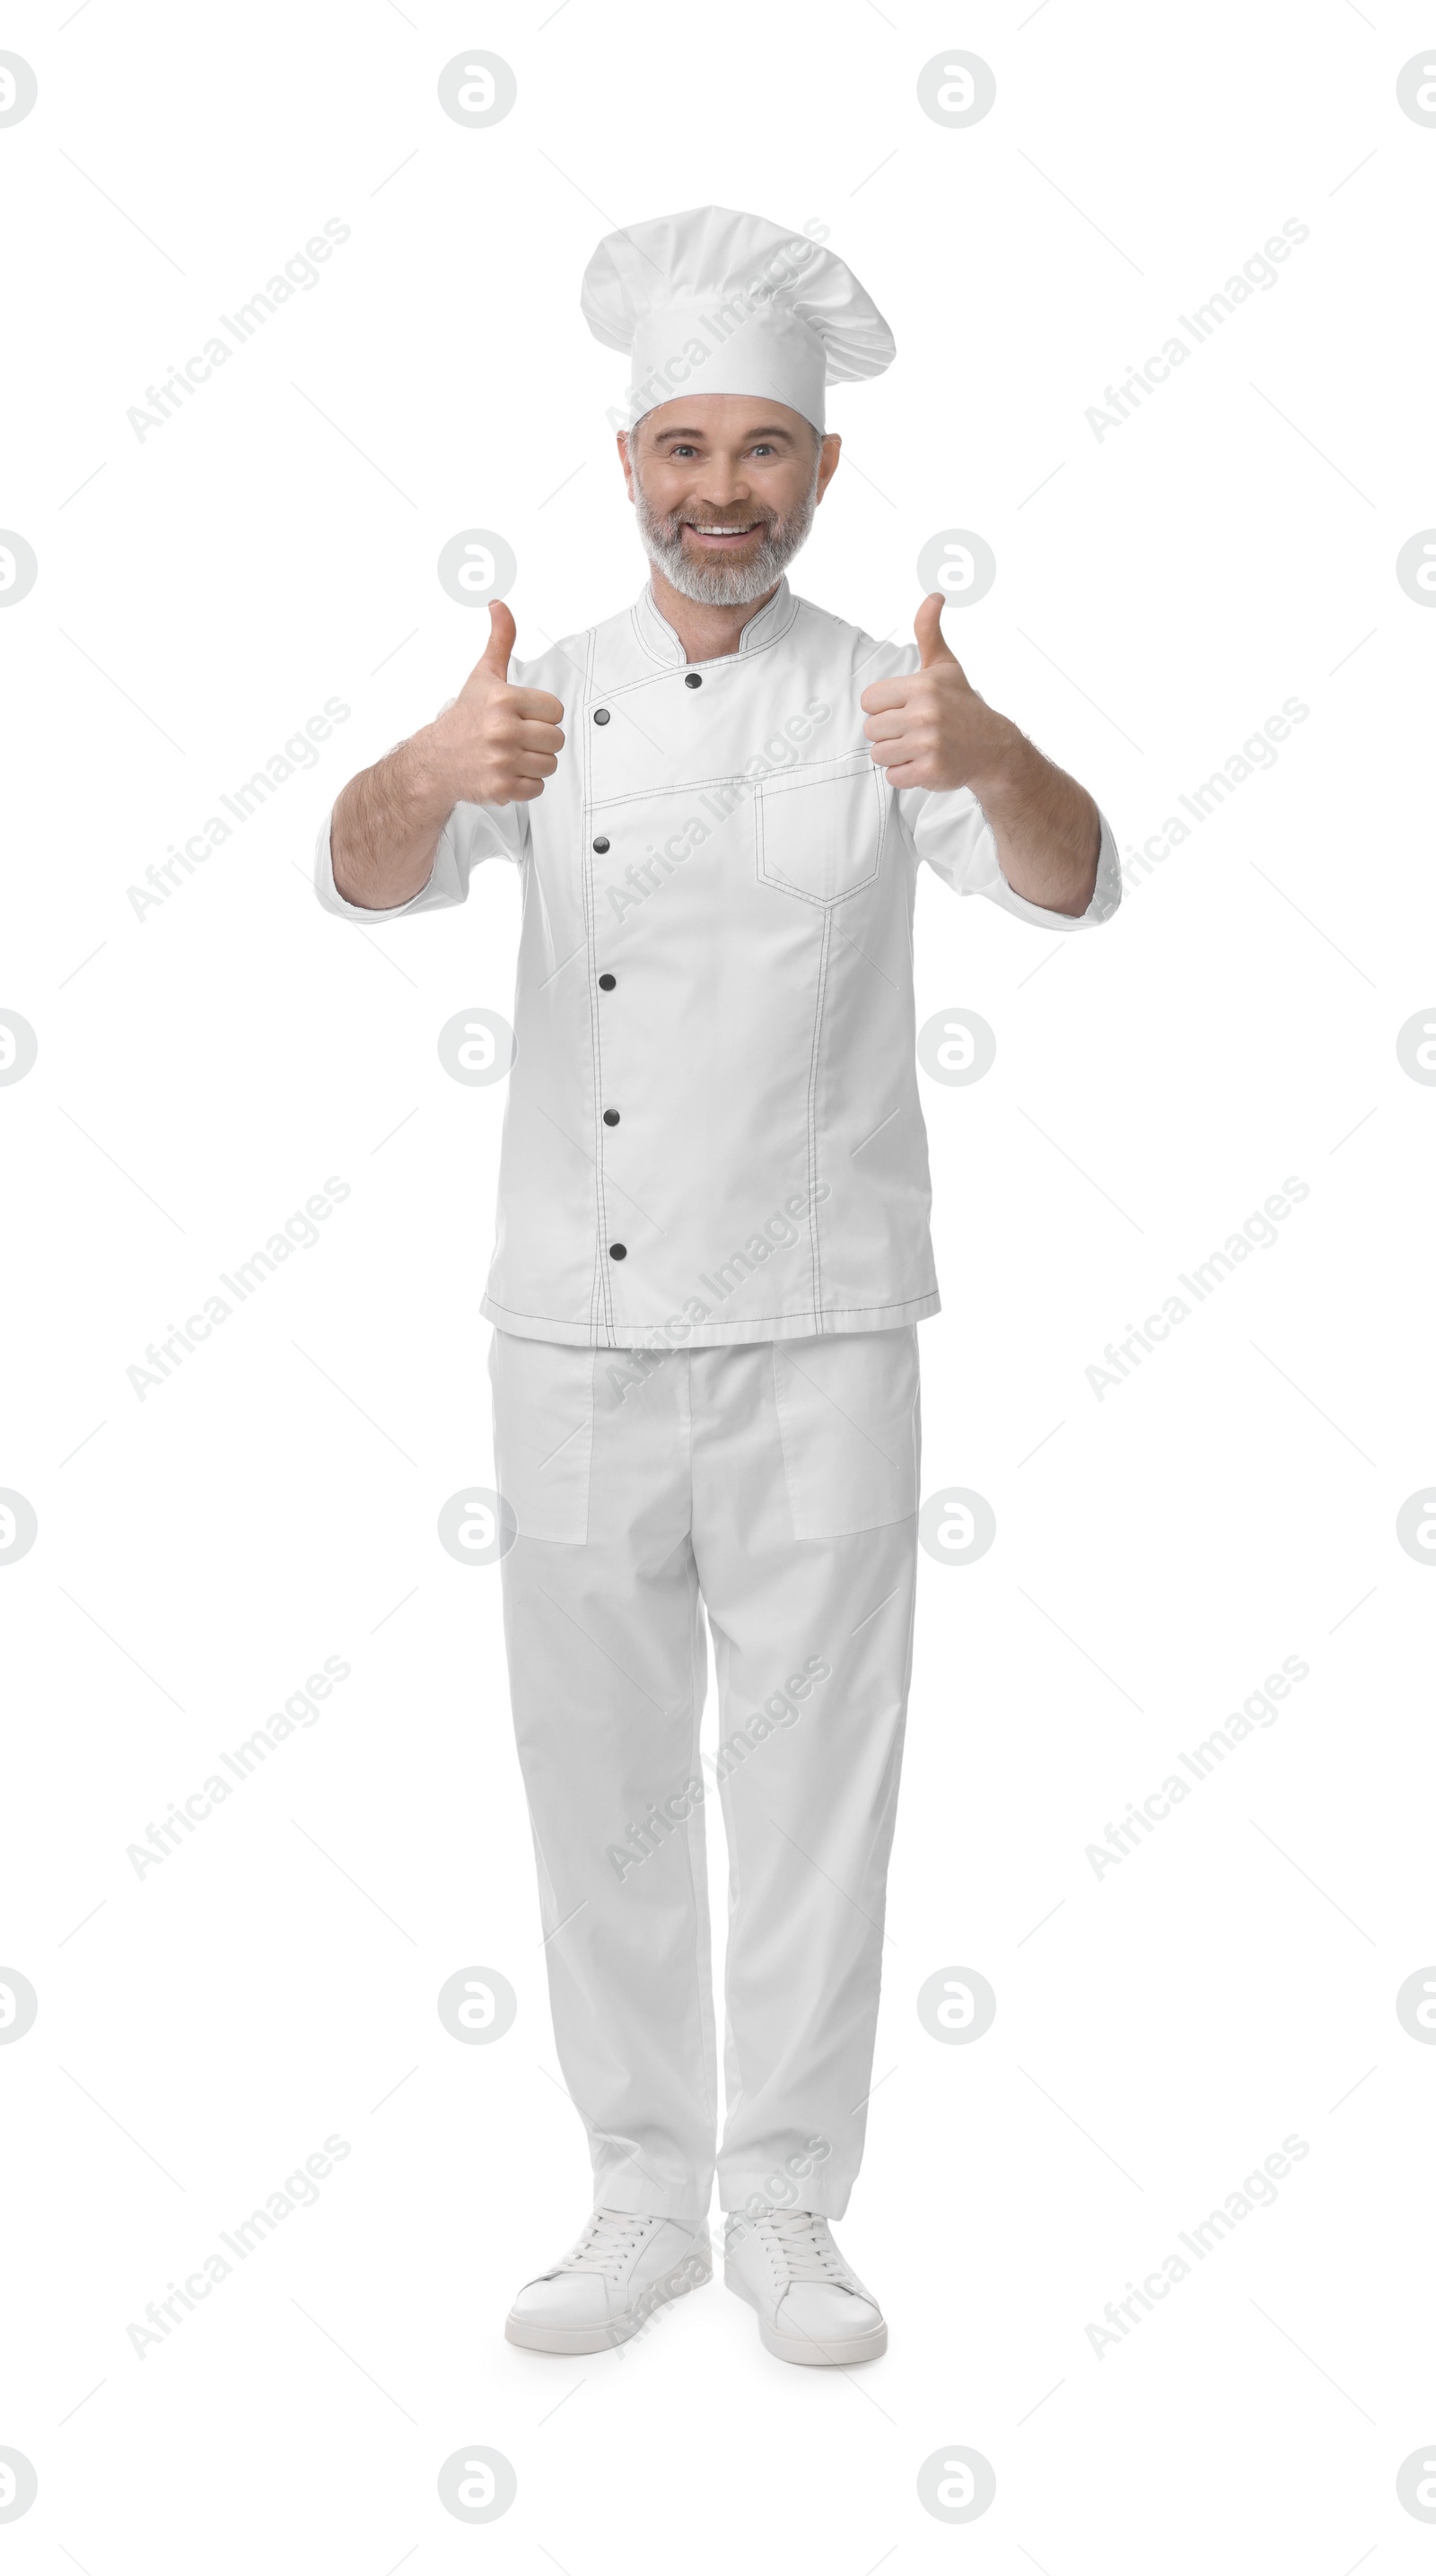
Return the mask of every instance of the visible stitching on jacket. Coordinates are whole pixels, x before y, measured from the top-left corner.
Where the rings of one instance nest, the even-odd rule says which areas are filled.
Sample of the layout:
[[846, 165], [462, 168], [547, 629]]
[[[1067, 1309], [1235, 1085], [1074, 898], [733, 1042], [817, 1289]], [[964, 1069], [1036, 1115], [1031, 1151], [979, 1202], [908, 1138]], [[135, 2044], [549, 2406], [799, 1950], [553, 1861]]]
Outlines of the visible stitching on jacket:
[[[765, 773], [760, 779], [750, 778], [747, 772], [728, 772], [619, 791], [592, 800], [593, 810], [598, 813], [616, 805], [656, 801], [661, 798], [696, 794], [716, 787], [743, 786], [751, 788], [756, 796], [759, 790], [771, 780], [788, 777], [791, 773], [785, 768]], [[856, 756], [856, 749], [866, 749], [865, 745], [834, 756], [839, 761]]]
[[[873, 867], [867, 875], [829, 895], [816, 894], [776, 872], [767, 874], [764, 867], [764, 810], [769, 797], [793, 785], [804, 785], [798, 771], [840, 770], [843, 762], [857, 757], [855, 753], [842, 753], [823, 760], [773, 772], [755, 782], [755, 860], [758, 883], [828, 911], [882, 882], [882, 859], [886, 841], [888, 795], [876, 765], [869, 760], [869, 773], [874, 783], [877, 808], [877, 833]], [[860, 770], [848, 774], [861, 778]]]
[[819, 1246], [819, 1203], [815, 1196], [818, 1177], [817, 1162], [816, 1099], [821, 1034], [832, 932], [831, 910], [825, 907], [823, 913], [823, 934], [820, 954], [808, 1096], [808, 1197], [810, 1225], [814, 1330], [818, 1333], [824, 1329], [821, 1319], [821, 1256]]
[[[583, 789], [580, 813], [581, 836], [580, 871], [590, 999], [591, 1053], [595, 1131], [594, 1172], [594, 1219], [595, 1229], [589, 1327], [595, 1333], [602, 1324], [612, 1333], [611, 1285], [604, 1265], [607, 1227], [600, 1107], [602, 1095], [601, 1058], [601, 997], [598, 990], [591, 840], [591, 726], [583, 724]], [[596, 648], [596, 631], [590, 630], [580, 705], [586, 714]]]
[[[906, 1298], [881, 1300], [870, 1306], [848, 1306], [832, 1310], [835, 1315], [899, 1312], [939, 1293], [935, 1279], [931, 1286]], [[486, 1290], [483, 1303], [503, 1313], [516, 1315], [524, 1320], [557, 1323], [573, 1328], [582, 1326], [582, 1318], [571, 1316], [551, 1316], [531, 1310], [509, 1308]], [[806, 1310], [784, 1309], [771, 1314], [733, 1319], [744, 1325], [806, 1319]], [[666, 1325], [635, 1323], [624, 1326], [625, 1331], [663, 1331]], [[596, 1347], [629, 1348], [628, 1344], [601, 1344]], [[820, 1329], [840, 1330], [840, 1326], [830, 1323]]]
[[[790, 590], [788, 602], [789, 614], [782, 627], [756, 645], [740, 646], [737, 654], [707, 657], [704, 663], [685, 667], [709, 667], [720, 662], [745, 658], [752, 659], [784, 639], [797, 621], [799, 613], [805, 605], [812, 605]], [[645, 591], [630, 605], [629, 616], [635, 637], [641, 649], [660, 671], [685, 668], [681, 641], [674, 636], [678, 651], [675, 657], [661, 652], [646, 639], [643, 623], [643, 612], [647, 596]], [[637, 681], [622, 685], [628, 687], [644, 685], [646, 675]], [[835, 612], [824, 612], [837, 621]]]

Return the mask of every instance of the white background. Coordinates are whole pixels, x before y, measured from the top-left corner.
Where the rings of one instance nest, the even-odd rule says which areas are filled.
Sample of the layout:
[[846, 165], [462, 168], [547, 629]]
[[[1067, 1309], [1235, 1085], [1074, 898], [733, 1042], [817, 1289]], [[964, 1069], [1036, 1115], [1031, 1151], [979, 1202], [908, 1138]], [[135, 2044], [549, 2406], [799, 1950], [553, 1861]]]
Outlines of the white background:
[[[2, 1005], [38, 1031], [34, 1072], [3, 1092], [10, 1330], [1, 1481], [34, 1504], [39, 1540], [0, 1574], [9, 1635], [0, 1956], [38, 1991], [35, 2028], [0, 2054], [8, 2153], [3, 2442], [35, 2464], [39, 2499], [0, 2539], [12, 2569], [588, 2569], [661, 2563], [1070, 2570], [1428, 2568], [1434, 2536], [1397, 2502], [1397, 2467], [1436, 2436], [1429, 2211], [1436, 2057], [1397, 2024], [1396, 1988], [1433, 1958], [1429, 1570], [1397, 1545], [1396, 1511], [1431, 1473], [1431, 1090], [1398, 1065], [1396, 1030], [1433, 1002], [1428, 716], [1436, 621], [1395, 580], [1397, 548], [1432, 521], [1429, 253], [1436, 136], [1396, 104], [1431, 13], [1388, 0], [933, 8], [902, 0], [730, 13], [365, 0], [226, 11], [58, 0], [6, 20], [40, 97], [0, 138], [10, 393], [0, 519], [35, 548], [37, 584], [0, 617], [9, 819]], [[644, 576], [604, 414], [624, 376], [578, 315], [581, 268], [610, 226], [711, 199], [826, 227], [895, 327], [891, 372], [831, 398], [847, 449], [794, 587], [877, 635], [909, 632], [924, 541], [954, 525], [986, 535], [998, 581], [945, 625], [974, 682], [1096, 793], [1129, 851], [1292, 696], [1310, 716], [1095, 936], [1061, 940], [922, 884], [918, 1014], [975, 1009], [997, 1032], [995, 1067], [970, 1089], [926, 1080], [943, 1314], [923, 1327], [926, 1493], [950, 1478], [991, 1500], [998, 1541], [970, 1568], [926, 1557], [867, 2163], [840, 2237], [890, 2316], [890, 2356], [860, 2373], [785, 2369], [717, 2284], [617, 2358], [547, 2362], [500, 2339], [512, 2292], [570, 2241], [588, 2205], [582, 2130], [557, 2081], [501, 1649], [498, 1577], [443, 1554], [435, 1517], [464, 1480], [492, 1481], [482, 1293], [504, 1093], [447, 1077], [436, 1032], [468, 1005], [511, 1011], [517, 882], [487, 867], [465, 909], [367, 934], [321, 914], [307, 885], [315, 828], [340, 784], [453, 695], [488, 633], [434, 578], [444, 540], [479, 525], [513, 545], [520, 656], [625, 605]], [[245, 1787], [141, 1881], [125, 1851], [332, 1655], [352, 1676]], [[126, 1370], [333, 1174], [352, 1194], [281, 1271], [142, 1402]], [[333, 216], [352, 238], [175, 417], [138, 440], [125, 413]], [[352, 710], [317, 762], [142, 919], [126, 893], [332, 696]], [[125, 2332], [332, 2133], [351, 2147], [318, 2196], [141, 2360]], [[1143, 1846], [1098, 1879], [1084, 1851], [1291, 1655], [1310, 1677]], [[1100, 2359], [1085, 2332], [1290, 2134], [1310, 2147], [1279, 2193]], [[1168, 1341], [1099, 1401], [1084, 1372], [1293, 1174], [1310, 1195]], [[1084, 414], [1292, 217], [1310, 238], [1132, 418], [1099, 441]], [[502, 2042], [463, 2048], [438, 2023], [439, 1985], [470, 1963], [500, 1971], [520, 2006]], [[923, 1980], [957, 1963], [991, 1980], [998, 2018], [979, 2044], [941, 2046], [915, 2016]], [[514, 2463], [517, 2503], [475, 2532], [439, 2504], [439, 2464], [477, 2442]], [[514, 112], [475, 132], [440, 112], [440, 68], [477, 43], [514, 67]], [[918, 2502], [919, 2465], [956, 2442], [993, 2462], [995, 2505], [952, 2531]], [[992, 65], [997, 105], [967, 131], [922, 113], [918, 72], [955, 43]]]

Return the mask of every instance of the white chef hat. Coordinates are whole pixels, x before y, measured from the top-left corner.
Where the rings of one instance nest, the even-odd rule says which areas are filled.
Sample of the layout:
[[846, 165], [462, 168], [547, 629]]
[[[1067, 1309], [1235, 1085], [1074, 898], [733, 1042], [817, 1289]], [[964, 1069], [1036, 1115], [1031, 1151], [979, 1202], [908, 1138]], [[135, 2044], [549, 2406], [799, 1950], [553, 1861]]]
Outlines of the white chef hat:
[[753, 214], [709, 206], [650, 220], [610, 234], [599, 244], [584, 274], [580, 304], [597, 339], [630, 355], [629, 421], [684, 391], [766, 395], [796, 410], [823, 432], [825, 384], [881, 374], [896, 352], [887, 322], [845, 263], [817, 242]]

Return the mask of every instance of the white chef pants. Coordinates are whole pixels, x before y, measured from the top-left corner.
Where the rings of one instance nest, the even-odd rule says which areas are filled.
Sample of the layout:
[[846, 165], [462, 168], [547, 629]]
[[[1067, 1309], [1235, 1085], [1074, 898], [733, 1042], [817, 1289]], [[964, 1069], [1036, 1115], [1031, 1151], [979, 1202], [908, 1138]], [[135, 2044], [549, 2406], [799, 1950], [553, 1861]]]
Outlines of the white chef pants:
[[[724, 2124], [716, 2166], [723, 2209], [795, 2205], [841, 2216], [861, 2158], [879, 1992], [885, 1893], [911, 1664], [919, 1442], [916, 1330], [906, 1329], [670, 1352], [588, 1351], [495, 1333], [491, 1350], [497, 1482], [519, 1528], [502, 1566], [512, 1703], [536, 1849], [555, 2035], [562, 2074], [589, 2133], [598, 2204], [694, 2221], [708, 2212], [715, 2169], [717, 2092], [704, 1829], [706, 1800], [719, 1787], [729, 1856]], [[698, 1751], [706, 1664], [702, 1604], [714, 1634], [719, 1706], [717, 1757]]]

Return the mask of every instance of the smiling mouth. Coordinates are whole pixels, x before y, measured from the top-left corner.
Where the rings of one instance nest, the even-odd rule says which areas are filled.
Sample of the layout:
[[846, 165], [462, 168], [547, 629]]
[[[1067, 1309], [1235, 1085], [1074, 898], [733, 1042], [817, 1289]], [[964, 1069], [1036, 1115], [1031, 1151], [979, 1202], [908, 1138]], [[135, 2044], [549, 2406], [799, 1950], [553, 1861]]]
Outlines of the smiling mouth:
[[752, 523], [739, 527], [728, 527], [686, 522], [684, 528], [686, 533], [692, 536], [702, 544], [718, 550], [740, 546], [755, 534], [761, 533], [763, 523]]

